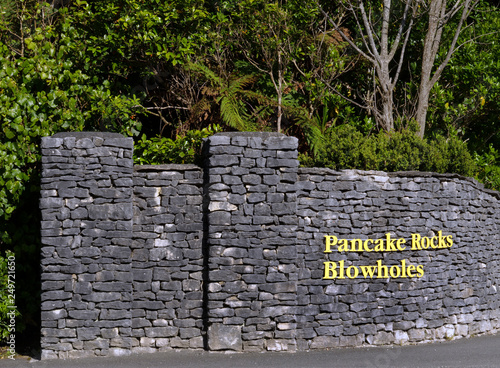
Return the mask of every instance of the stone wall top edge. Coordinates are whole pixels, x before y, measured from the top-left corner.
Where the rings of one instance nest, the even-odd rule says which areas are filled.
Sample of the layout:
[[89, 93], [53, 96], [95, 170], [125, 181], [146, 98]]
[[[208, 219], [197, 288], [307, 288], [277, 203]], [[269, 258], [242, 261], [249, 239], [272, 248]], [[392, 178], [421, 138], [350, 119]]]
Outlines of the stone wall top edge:
[[[222, 132], [214, 134], [214, 136], [226, 136], [233, 137], [237, 136], [248, 137], [257, 137], [261, 138], [274, 137], [288, 137], [285, 134], [276, 132], [263, 132], [251, 131], [249, 132]], [[290, 138], [296, 138], [294, 137], [289, 137]]]
[[326, 173], [340, 176], [345, 175], [353, 175], [368, 176], [373, 175], [395, 177], [425, 177], [448, 178], [456, 178], [465, 180], [482, 185], [474, 179], [453, 173], [442, 173], [418, 171], [403, 171], [391, 172], [372, 170], [348, 169], [336, 170], [328, 168], [318, 167], [299, 167], [299, 173], [310, 174]]
[[319, 175], [324, 174], [340, 176], [350, 176], [354, 175], [365, 176], [390, 176], [388, 172], [371, 170], [346, 169], [340, 170], [336, 170], [328, 168], [316, 167], [299, 167], [299, 174], [304, 174]]
[[81, 132], [63, 132], [57, 133], [48, 138], [63, 138], [74, 137], [79, 139], [84, 138], [100, 137], [101, 138], [122, 138], [120, 139], [129, 138], [119, 133], [107, 132], [100, 132], [85, 131]]
[[191, 164], [161, 164], [157, 165], [134, 165], [134, 172], [151, 172], [172, 171], [200, 171], [203, 169], [197, 165]]
[[313, 168], [307, 167], [299, 167], [298, 169], [298, 173], [300, 174], [321, 175], [334, 175], [339, 176], [343, 173], [329, 168], [311, 167]]
[[454, 173], [442, 173], [418, 171], [399, 171], [395, 172], [373, 171], [374, 170], [369, 171], [354, 169], [346, 169], [337, 171], [329, 168], [311, 167], [313, 168], [305, 167], [301, 167], [297, 170], [299, 174], [319, 175], [330, 175], [339, 176], [348, 175], [371, 176], [403, 177], [411, 178], [424, 177], [433, 177], [441, 180], [452, 179], [457, 179], [467, 181], [472, 186], [500, 200], [500, 192], [494, 190], [486, 189], [482, 183], [473, 178]]
[[433, 177], [441, 180], [450, 179], [457, 179], [469, 182], [473, 186], [477, 189], [489, 194], [500, 200], [500, 192], [494, 190], [486, 189], [483, 184], [479, 182], [475, 179], [471, 177], [467, 177], [459, 174], [453, 173], [442, 173], [430, 172], [408, 171], [400, 171], [398, 172], [388, 172], [387, 175], [393, 177]]

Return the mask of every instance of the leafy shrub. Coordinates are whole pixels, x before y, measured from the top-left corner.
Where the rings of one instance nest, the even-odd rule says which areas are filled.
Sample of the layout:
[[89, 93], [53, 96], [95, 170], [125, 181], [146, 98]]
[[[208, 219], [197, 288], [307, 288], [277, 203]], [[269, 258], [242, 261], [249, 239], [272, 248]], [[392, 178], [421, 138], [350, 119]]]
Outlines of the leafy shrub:
[[[40, 301], [40, 212], [38, 207], [41, 164], [40, 138], [62, 131], [99, 130], [103, 129], [130, 134], [137, 134], [141, 127], [134, 115], [143, 112], [139, 99], [127, 95], [126, 91], [116, 88], [108, 81], [109, 76], [93, 73], [92, 69], [79, 63], [87, 55], [72, 26], [62, 15], [59, 24], [45, 27], [38, 15], [46, 14], [49, 7], [45, 1], [0, 1], [0, 248], [2, 252], [8, 249], [14, 251], [17, 259], [22, 260], [16, 267], [16, 282], [23, 287], [17, 290], [17, 305], [23, 316], [16, 326], [17, 333], [26, 325], [26, 330], [39, 331]], [[37, 334], [27, 331], [25, 335], [18, 337], [18, 345], [40, 344]], [[10, 20], [17, 22], [22, 26], [22, 37], [15, 36], [16, 27], [9, 24]], [[8, 3], [15, 5], [9, 8], [12, 16], [8, 20], [3, 5]], [[18, 47], [24, 51], [15, 52]]]
[[419, 138], [414, 132], [408, 130], [400, 132], [381, 132], [373, 135], [365, 136], [350, 125], [345, 124], [330, 130], [325, 137], [324, 148], [313, 157], [302, 154], [299, 158], [303, 166], [329, 167], [337, 170], [344, 169], [376, 170], [389, 172], [398, 171], [430, 171], [442, 173], [451, 172], [469, 176], [473, 176], [476, 171], [476, 165], [469, 152], [465, 143], [454, 137], [446, 138], [439, 136], [431, 141]]
[[482, 154], [475, 153], [474, 158], [476, 164], [478, 168], [476, 179], [482, 182], [488, 188], [496, 190], [500, 190], [500, 154], [491, 144], [489, 147], [489, 151]]
[[178, 137], [174, 140], [169, 138], [159, 137], [148, 139], [144, 134], [141, 138], [135, 145], [134, 150], [134, 162], [137, 164], [161, 164], [174, 163], [178, 164], [199, 163], [201, 156], [201, 148], [203, 139], [208, 137], [220, 131], [218, 124], [201, 130], [190, 130], [186, 132], [184, 136]]
[[402, 132], [380, 133], [373, 138], [370, 146], [374, 148], [378, 157], [376, 169], [384, 171], [411, 171], [418, 170], [422, 167], [423, 155], [427, 148], [424, 141], [420, 140], [412, 131], [404, 131]]

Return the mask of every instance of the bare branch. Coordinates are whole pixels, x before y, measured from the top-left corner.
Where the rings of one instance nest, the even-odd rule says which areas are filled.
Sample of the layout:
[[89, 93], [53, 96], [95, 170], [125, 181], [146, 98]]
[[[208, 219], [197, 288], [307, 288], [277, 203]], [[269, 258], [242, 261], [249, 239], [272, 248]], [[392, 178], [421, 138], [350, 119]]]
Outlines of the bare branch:
[[342, 98], [351, 103], [362, 109], [366, 110], [370, 110], [370, 108], [368, 106], [360, 104], [352, 99], [346, 96], [335, 88], [336, 87], [331, 86], [331, 84], [325, 81], [322, 82], [332, 91], [337, 94]]
[[462, 15], [457, 26], [453, 40], [450, 46], [447, 54], [445, 58], [441, 64], [440, 64], [430, 82], [432, 85], [436, 83], [440, 77], [444, 69], [449, 62], [453, 54], [456, 50], [455, 46], [458, 41], [459, 35], [463, 31], [462, 26], [464, 22], [467, 18], [473, 8], [474, 8], [478, 1], [476, 0], [472, 5], [470, 0], [466, 0], [463, 8]]
[[448, 12], [444, 14], [443, 18], [445, 21], [445, 23], [456, 14], [459, 10], [461, 6], [462, 0], [457, 0], [454, 5]]
[[399, 77], [403, 63], [403, 61], [410, 34], [410, 31], [413, 25], [413, 17], [410, 21], [410, 23], [408, 31], [406, 34], [401, 50], [399, 61], [397, 65], [397, 70], [394, 79], [393, 78], [392, 88], [394, 88], [399, 78]]
[[381, 61], [379, 52], [378, 52], [373, 36], [375, 33], [372, 28], [370, 23], [368, 20], [364, 6], [363, 1], [359, 0], [358, 0], [363, 22], [368, 34], [367, 35], [371, 48], [371, 52], [372, 52], [376, 61], [380, 64]]
[[[394, 41], [389, 55], [389, 59], [392, 60], [397, 50], [407, 21], [408, 13], [413, 2], [413, 0], [407, 0], [406, 3], [405, 8], [402, 19], [399, 26], [398, 32]], [[408, 35], [410, 34], [413, 24], [413, 20], [415, 16], [415, 10], [413, 10], [412, 16], [407, 30], [406, 31], [407, 36], [404, 45], [405, 48], [408, 39]]]
[[344, 41], [345, 41], [352, 47], [361, 55], [371, 62], [373, 63], [374, 59], [368, 55], [357, 46], [342, 30], [339, 26], [330, 16], [330, 15], [325, 12], [319, 3], [317, 1], [317, 5], [320, 10], [324, 16], [328, 19], [330, 23], [333, 27], [340, 35]]
[[387, 57], [389, 53], [388, 48], [388, 42], [389, 24], [391, 8], [391, 0], [384, 0], [383, 5], [383, 17], [382, 22], [381, 45], [381, 51], [382, 57], [386, 58]]
[[[164, 106], [160, 107], [143, 107], [146, 110], [164, 110], [169, 109], [184, 110], [188, 110], [190, 109], [186, 107], [174, 106]], [[132, 107], [142, 107], [141, 105], [136, 105]]]
[[[351, 4], [351, 8], [350, 10], [353, 14], [354, 17], [356, 21], [357, 28], [360, 34], [360, 37], [362, 41], [364, 46], [368, 53], [369, 54], [375, 59], [375, 55], [371, 52], [371, 49], [367, 42], [368, 38], [368, 34], [366, 33], [364, 28], [361, 24], [358, 17]], [[368, 30], [368, 33], [370, 33], [370, 30]]]

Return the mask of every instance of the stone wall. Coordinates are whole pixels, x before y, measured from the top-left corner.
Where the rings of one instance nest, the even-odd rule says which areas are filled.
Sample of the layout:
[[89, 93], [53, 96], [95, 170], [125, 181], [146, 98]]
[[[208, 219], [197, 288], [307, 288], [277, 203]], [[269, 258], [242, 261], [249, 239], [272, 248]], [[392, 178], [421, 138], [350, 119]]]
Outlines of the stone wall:
[[[500, 237], [500, 213], [499, 192], [487, 192], [474, 181], [455, 175], [443, 175], [427, 173], [393, 173], [350, 171], [338, 172], [326, 169], [301, 169], [297, 195], [299, 223], [298, 244], [298, 262], [301, 274], [299, 290], [299, 323], [302, 335], [301, 348], [308, 349], [335, 346], [353, 346], [415, 343], [469, 336], [499, 329], [500, 306], [497, 291], [499, 287]], [[434, 243], [438, 246], [439, 234], [452, 235], [453, 247], [444, 249], [427, 249], [390, 252], [339, 252], [325, 253], [325, 235], [332, 234], [339, 238], [384, 239], [388, 233], [394, 238], [405, 238], [409, 246], [413, 233], [431, 239], [436, 236]], [[346, 269], [351, 266], [374, 265], [401, 266], [404, 259], [406, 265], [423, 265], [424, 277], [366, 278], [361, 274], [354, 279], [324, 279], [324, 261], [334, 261], [338, 266], [343, 259]]]
[[251, 351], [295, 349], [295, 310], [298, 272], [295, 262], [297, 254], [295, 245], [298, 219], [296, 213], [297, 150], [297, 139], [274, 133], [256, 135], [251, 133], [227, 133], [211, 137], [208, 142], [207, 153], [208, 189], [207, 194], [209, 203], [208, 212], [209, 227], [208, 240], [209, 257], [208, 328], [208, 341], [210, 350], [222, 350], [226, 349]]
[[203, 259], [202, 249], [203, 229], [203, 207], [202, 172], [199, 167], [192, 165], [161, 165], [157, 166], [136, 166], [134, 178], [134, 231], [132, 245], [132, 273], [133, 277], [132, 330], [133, 342], [132, 351], [149, 352], [166, 348], [203, 348], [202, 330], [203, 326], [203, 293], [202, 289]]
[[42, 258], [41, 329], [43, 358], [62, 358], [117, 353], [130, 346], [133, 291], [131, 253], [133, 226], [133, 165], [132, 157], [133, 141], [117, 134], [71, 133], [42, 138], [42, 173], [40, 206], [42, 213], [41, 233], [42, 237]]
[[[132, 166], [132, 139], [109, 133], [65, 133], [42, 139], [43, 173], [40, 205], [42, 212], [42, 358], [119, 355], [181, 348], [242, 351], [294, 351], [337, 347], [416, 343], [455, 338], [496, 331], [500, 328], [499, 284], [500, 193], [485, 190], [476, 181], [458, 176], [427, 173], [387, 173], [298, 168], [297, 139], [274, 133], [223, 133], [210, 137], [205, 144], [206, 161], [203, 168], [191, 165]], [[403, 251], [358, 251], [325, 253], [325, 235], [341, 239], [404, 239], [408, 247]], [[392, 266], [404, 267], [421, 265], [422, 272], [409, 277], [389, 271]], [[411, 250], [412, 236], [427, 237], [426, 249]], [[454, 246], [437, 248], [438, 243], [450, 234]], [[373, 276], [362, 276], [361, 267], [378, 267]], [[325, 273], [326, 265], [335, 266], [335, 272]]]

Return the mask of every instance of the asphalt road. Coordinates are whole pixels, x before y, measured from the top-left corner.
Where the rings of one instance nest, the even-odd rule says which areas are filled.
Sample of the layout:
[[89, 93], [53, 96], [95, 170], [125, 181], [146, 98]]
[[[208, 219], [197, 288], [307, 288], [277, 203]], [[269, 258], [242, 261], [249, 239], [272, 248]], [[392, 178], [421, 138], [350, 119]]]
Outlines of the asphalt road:
[[33, 368], [57, 368], [61, 367], [82, 368], [110, 368], [114, 367], [127, 368], [239, 368], [255, 367], [290, 368], [378, 368], [387, 367], [410, 368], [449, 368], [472, 367], [487, 368], [500, 367], [500, 335], [492, 335], [458, 340], [450, 342], [401, 347], [383, 348], [334, 349], [325, 351], [290, 353], [240, 353], [230, 354], [206, 352], [189, 352], [183, 351], [121, 357], [80, 359], [63, 361], [59, 360], [42, 361], [22, 359], [14, 360], [0, 360], [0, 367]]

